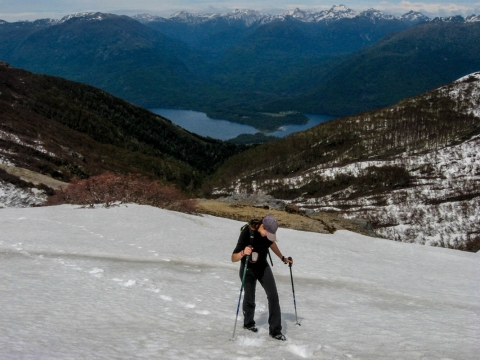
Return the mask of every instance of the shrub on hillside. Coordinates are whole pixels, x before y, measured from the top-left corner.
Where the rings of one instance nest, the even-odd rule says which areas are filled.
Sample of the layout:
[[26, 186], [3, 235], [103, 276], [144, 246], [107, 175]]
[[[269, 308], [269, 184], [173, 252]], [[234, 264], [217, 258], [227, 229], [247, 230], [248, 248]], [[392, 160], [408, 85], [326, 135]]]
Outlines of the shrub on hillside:
[[81, 180], [75, 179], [65, 188], [57, 191], [55, 195], [49, 197], [45, 205], [73, 204], [91, 206], [98, 204], [104, 204], [105, 207], [109, 207], [116, 203], [134, 203], [148, 205], [166, 209], [188, 213], [196, 213], [196, 203], [194, 200], [185, 198], [178, 190], [173, 187], [162, 187], [156, 182], [139, 175], [132, 175], [124, 176], [107, 173], [101, 175]]

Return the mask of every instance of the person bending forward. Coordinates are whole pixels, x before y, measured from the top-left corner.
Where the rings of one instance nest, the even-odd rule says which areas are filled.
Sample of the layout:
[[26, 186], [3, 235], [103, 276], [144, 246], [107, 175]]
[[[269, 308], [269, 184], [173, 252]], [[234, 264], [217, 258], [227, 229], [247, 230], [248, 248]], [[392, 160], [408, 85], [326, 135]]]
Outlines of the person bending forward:
[[268, 319], [270, 336], [276, 339], [285, 341], [286, 339], [282, 333], [281, 318], [281, 313], [278, 294], [274, 277], [271, 269], [267, 261], [268, 250], [271, 249], [283, 262], [293, 264], [293, 261], [283, 256], [276, 242], [276, 232], [278, 228], [278, 223], [274, 216], [269, 214], [260, 221], [256, 220], [252, 220], [249, 225], [244, 227], [239, 237], [238, 242], [232, 254], [232, 262], [236, 262], [241, 261], [239, 274], [242, 279], [246, 261], [246, 257], [249, 256], [249, 261], [245, 277], [244, 286], [245, 292], [243, 301], [244, 329], [256, 332], [258, 331], [254, 320], [255, 310], [255, 295], [257, 280], [266, 292], [268, 302], [269, 315]]

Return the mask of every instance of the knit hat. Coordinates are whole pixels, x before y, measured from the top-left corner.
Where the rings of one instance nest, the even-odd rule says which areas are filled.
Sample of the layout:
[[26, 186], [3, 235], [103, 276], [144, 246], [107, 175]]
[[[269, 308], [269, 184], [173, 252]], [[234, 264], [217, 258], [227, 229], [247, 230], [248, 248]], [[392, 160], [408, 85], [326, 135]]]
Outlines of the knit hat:
[[270, 214], [263, 218], [262, 222], [267, 233], [267, 238], [271, 241], [273, 242], [277, 240], [275, 235], [278, 228], [278, 223], [274, 216]]

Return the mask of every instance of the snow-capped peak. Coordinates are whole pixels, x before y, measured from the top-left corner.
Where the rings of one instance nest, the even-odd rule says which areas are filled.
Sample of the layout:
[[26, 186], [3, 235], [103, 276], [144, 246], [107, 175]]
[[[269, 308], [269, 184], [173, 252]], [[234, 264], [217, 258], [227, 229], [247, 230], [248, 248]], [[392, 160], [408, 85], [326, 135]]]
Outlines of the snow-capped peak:
[[72, 14], [65, 16], [60, 20], [57, 22], [60, 24], [72, 19], [79, 19], [89, 21], [100, 21], [115, 15], [98, 12], [82, 12], [80, 13]]
[[466, 22], [479, 22], [480, 20], [480, 15], [478, 15], [472, 14], [474, 15], [467, 16], [465, 19]]
[[423, 14], [419, 12], [414, 11], [410, 11], [400, 17], [400, 21], [401, 20], [413, 23], [417, 23], [425, 21], [428, 21], [429, 18]]
[[132, 16], [132, 18], [142, 23], [146, 23], [154, 21], [162, 20], [164, 18], [157, 16], [152, 15], [145, 13], [143, 14], [138, 14], [134, 16]]
[[315, 22], [317, 17], [317, 14], [309, 11], [305, 11], [298, 9], [300, 8], [296, 8], [293, 10], [289, 11], [286, 13], [278, 16], [278, 18], [280, 18], [284, 19], [287, 17], [291, 17], [297, 20], [304, 22]]
[[358, 15], [352, 10], [344, 5], [336, 5], [328, 10], [318, 12], [304, 11], [297, 8], [286, 13], [278, 16], [278, 18], [284, 18], [288, 16], [292, 17], [300, 21], [307, 22], [317, 22], [331, 20], [338, 20], [344, 18], [353, 18]]
[[394, 16], [386, 14], [378, 10], [371, 8], [367, 10], [360, 13], [359, 16], [362, 16], [370, 19], [373, 20], [383, 19], [390, 20], [395, 18]]
[[199, 14], [195, 15], [190, 13], [186, 11], [181, 11], [173, 14], [170, 18], [171, 19], [188, 20], [202, 16], [202, 15]]
[[247, 26], [248, 26], [257, 21], [261, 20], [265, 18], [270, 18], [270, 15], [264, 15], [255, 10], [243, 9], [235, 9], [234, 11], [226, 13], [218, 14], [195, 14], [184, 11], [178, 12], [172, 15], [169, 19], [174, 21], [191, 23], [196, 24], [202, 23], [213, 20], [224, 19], [228, 21], [244, 21]]
[[259, 12], [254, 10], [244, 9], [235, 9], [233, 12], [229, 13], [226, 14], [226, 16], [238, 18], [249, 17], [259, 17], [264, 16]]
[[457, 16], [443, 17], [436, 17], [432, 19], [429, 20], [429, 21], [434, 23], [445, 22], [452, 22], [461, 23], [465, 22], [465, 18], [464, 18], [460, 15], [455, 15]]
[[235, 20], [235, 21], [239, 20], [244, 21], [247, 26], [251, 25], [255, 22], [261, 20], [267, 16], [265, 15], [264, 15], [259, 12], [254, 10], [244, 9], [236, 9], [232, 12], [219, 15], [219, 17], [222, 17], [228, 20]]
[[295, 8], [295, 9], [288, 12], [285, 14], [291, 16], [295, 18], [300, 18], [304, 19], [307, 18], [307, 12], [303, 11], [298, 8]]
[[339, 19], [344, 18], [352, 18], [358, 15], [357, 14], [357, 13], [351, 9], [344, 5], [335, 5], [330, 9], [325, 12], [330, 18], [334, 17]]

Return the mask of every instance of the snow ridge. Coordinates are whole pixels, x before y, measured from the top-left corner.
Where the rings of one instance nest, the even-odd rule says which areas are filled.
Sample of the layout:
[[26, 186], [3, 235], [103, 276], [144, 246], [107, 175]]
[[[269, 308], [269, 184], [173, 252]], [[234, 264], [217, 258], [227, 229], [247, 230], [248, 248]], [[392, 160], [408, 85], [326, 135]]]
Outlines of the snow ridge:
[[100, 21], [104, 20], [113, 16], [118, 16], [116, 15], [109, 14], [98, 12], [82, 12], [78, 13], [72, 14], [65, 16], [56, 22], [56, 24], [61, 24], [66, 22], [72, 19], [75, 19], [87, 21]]

